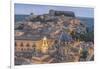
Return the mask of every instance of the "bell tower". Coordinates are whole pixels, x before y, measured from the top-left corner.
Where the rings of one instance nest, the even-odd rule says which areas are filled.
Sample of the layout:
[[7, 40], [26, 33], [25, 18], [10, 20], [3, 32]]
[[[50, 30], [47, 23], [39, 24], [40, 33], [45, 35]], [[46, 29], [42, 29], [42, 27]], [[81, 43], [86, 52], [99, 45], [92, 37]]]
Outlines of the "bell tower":
[[49, 46], [48, 48], [48, 42], [46, 37], [45, 36], [42, 40], [42, 44], [41, 51], [43, 53], [47, 53], [48, 51]]

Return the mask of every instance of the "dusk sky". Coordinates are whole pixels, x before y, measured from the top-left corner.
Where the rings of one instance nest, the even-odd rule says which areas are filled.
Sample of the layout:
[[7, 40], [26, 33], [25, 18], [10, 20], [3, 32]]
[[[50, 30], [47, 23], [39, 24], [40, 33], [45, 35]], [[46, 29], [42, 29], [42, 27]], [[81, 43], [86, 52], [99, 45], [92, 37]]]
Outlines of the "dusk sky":
[[15, 4], [15, 8], [14, 6], [15, 10], [15, 14], [21, 14], [28, 15], [33, 12], [35, 15], [44, 14], [48, 13], [50, 9], [52, 9], [62, 11], [73, 11], [75, 13], [76, 17], [94, 17], [94, 9], [93, 8], [89, 8], [77, 7], [61, 6], [55, 6], [45, 5], [41, 5], [27, 4]]

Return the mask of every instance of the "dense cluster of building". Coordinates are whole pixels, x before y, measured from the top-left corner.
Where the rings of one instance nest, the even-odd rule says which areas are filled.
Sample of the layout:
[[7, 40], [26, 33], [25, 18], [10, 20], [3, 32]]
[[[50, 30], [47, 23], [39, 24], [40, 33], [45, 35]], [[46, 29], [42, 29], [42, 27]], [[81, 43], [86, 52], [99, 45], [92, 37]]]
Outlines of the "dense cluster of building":
[[89, 61], [94, 59], [94, 46], [93, 42], [80, 41], [80, 40], [72, 36], [78, 34], [82, 34], [87, 33], [86, 29], [86, 25], [83, 22], [76, 18], [74, 13], [70, 11], [62, 11], [50, 10], [48, 14], [38, 15], [34, 15], [36, 14], [31, 13], [31, 15], [26, 18], [25, 21], [15, 23], [15, 65], [31, 64], [44, 63], [55, 63], [72, 62], [85, 61]]

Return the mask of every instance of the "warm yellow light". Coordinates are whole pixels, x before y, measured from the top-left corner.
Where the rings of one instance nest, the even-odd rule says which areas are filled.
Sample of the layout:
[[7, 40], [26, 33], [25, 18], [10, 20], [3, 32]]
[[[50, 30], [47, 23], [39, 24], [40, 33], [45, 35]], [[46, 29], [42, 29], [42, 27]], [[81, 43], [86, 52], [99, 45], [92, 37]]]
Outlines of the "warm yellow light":
[[48, 49], [48, 42], [46, 37], [44, 37], [43, 40], [41, 49], [42, 53], [47, 53]]

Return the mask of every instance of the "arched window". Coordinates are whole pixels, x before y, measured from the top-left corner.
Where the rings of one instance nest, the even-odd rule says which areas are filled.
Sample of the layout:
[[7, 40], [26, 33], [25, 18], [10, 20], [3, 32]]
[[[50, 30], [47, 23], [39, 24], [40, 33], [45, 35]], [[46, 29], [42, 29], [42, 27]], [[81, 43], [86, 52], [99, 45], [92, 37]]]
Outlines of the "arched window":
[[26, 45], [28, 48], [30, 46], [28, 42]]
[[23, 48], [21, 48], [21, 51], [23, 51]]
[[21, 42], [20, 46], [23, 47], [23, 43]]

